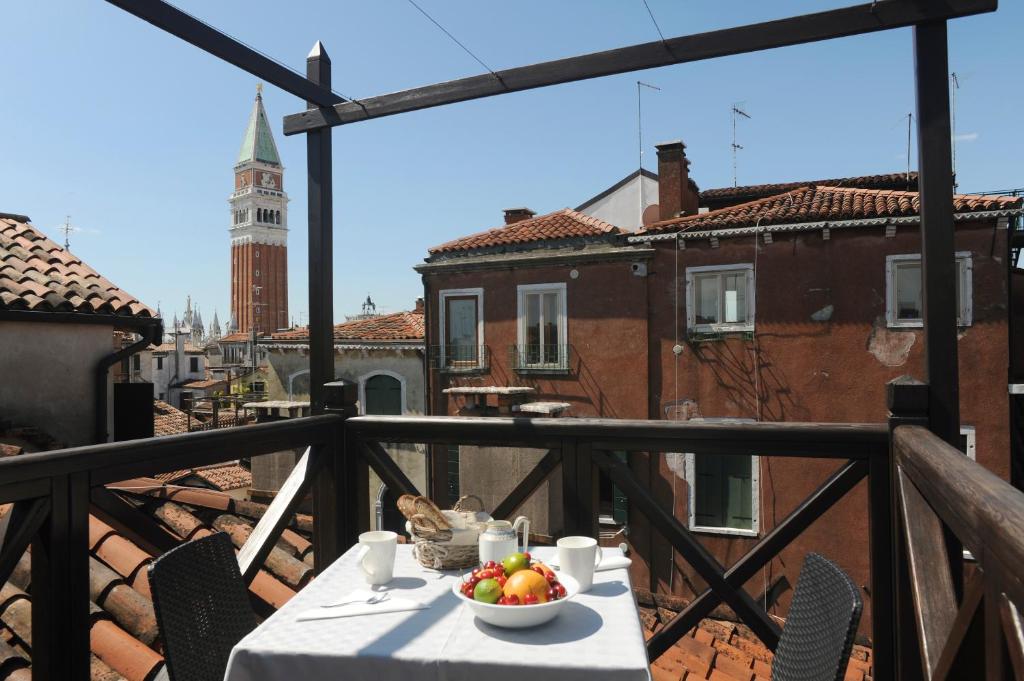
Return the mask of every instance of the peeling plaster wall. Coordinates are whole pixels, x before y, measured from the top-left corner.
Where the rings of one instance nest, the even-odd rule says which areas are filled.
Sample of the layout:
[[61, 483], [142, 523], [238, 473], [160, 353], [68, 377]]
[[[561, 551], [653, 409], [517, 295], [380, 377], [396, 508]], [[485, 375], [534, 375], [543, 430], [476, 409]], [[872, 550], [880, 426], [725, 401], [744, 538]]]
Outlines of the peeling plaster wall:
[[888, 367], [898, 367], [906, 364], [917, 336], [915, 332], [896, 329], [888, 329], [884, 317], [879, 317], [872, 326], [867, 345], [867, 350], [878, 362]]

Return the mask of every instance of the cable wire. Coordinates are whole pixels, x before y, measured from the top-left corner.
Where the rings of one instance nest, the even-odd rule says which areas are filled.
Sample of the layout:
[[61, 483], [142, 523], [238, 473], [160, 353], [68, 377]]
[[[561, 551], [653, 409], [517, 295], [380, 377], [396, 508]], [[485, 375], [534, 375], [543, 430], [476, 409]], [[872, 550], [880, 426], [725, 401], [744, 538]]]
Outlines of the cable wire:
[[[216, 27], [202, 19], [175, 5], [169, 2], [165, 3], [185, 15], [211, 29], [242, 45], [263, 57], [283, 68], [306, 80], [306, 75], [293, 68], [233, 35]], [[333, 88], [329, 88], [330, 92], [343, 99], [348, 100], [360, 106], [363, 106], [359, 100], [339, 92]], [[323, 87], [321, 84], [317, 87]]]
[[664, 45], [666, 42], [665, 38], [651, 9], [648, 4], [647, 0], [642, 0], [645, 7], [657, 31], [661, 41]]
[[413, 0], [407, 0], [407, 2], [420, 12], [425, 17], [464, 51], [500, 82], [504, 86], [504, 82], [498, 74], [451, 33]]

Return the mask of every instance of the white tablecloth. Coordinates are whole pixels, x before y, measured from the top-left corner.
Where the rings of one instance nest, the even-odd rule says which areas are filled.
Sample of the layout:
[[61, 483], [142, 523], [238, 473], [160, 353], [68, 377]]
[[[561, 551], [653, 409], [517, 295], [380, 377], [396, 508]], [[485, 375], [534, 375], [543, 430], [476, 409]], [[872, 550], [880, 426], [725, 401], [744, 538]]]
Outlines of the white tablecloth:
[[[643, 634], [625, 568], [598, 572], [591, 591], [576, 596], [553, 621], [534, 629], [512, 630], [497, 628], [477, 620], [470, 609], [450, 592], [455, 573], [439, 573], [421, 568], [411, 555], [411, 546], [398, 546], [394, 581], [387, 586], [397, 595], [430, 604], [428, 609], [299, 622], [296, 615], [324, 603], [336, 602], [355, 589], [367, 586], [355, 561], [356, 549], [350, 550], [234, 648], [224, 681], [650, 681]], [[554, 558], [554, 548], [540, 547], [533, 552], [539, 559]]]

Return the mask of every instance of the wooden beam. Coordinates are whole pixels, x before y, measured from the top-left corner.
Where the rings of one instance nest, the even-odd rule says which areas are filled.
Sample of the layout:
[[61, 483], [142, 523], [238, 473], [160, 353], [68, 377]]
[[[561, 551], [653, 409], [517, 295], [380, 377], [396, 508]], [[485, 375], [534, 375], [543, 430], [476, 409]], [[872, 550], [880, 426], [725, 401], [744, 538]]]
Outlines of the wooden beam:
[[[976, 572], [966, 585], [963, 602], [955, 614], [949, 634], [934, 666], [934, 679], [961, 678], [971, 678], [967, 676], [958, 676], [953, 672], [958, 669], [962, 673], [968, 671], [975, 672], [983, 657], [983, 631], [983, 615], [982, 608], [985, 590], [984, 577]], [[975, 649], [967, 651], [960, 660], [961, 650], [966, 647], [971, 647]], [[979, 637], [981, 640], [982, 646], [977, 645]]]
[[396, 495], [410, 494], [418, 497], [421, 493], [380, 443], [372, 441], [362, 441], [362, 453], [366, 460], [388, 488]]
[[561, 451], [557, 449], [551, 449], [546, 454], [501, 502], [496, 505], [492, 513], [493, 517], [497, 519], [509, 518], [533, 493], [552, 473], [561, 461]]
[[157, 27], [302, 99], [314, 102], [320, 106], [332, 106], [347, 101], [330, 91], [329, 83], [322, 87], [188, 14], [160, 0], [106, 0], [111, 4]]
[[915, 617], [921, 651], [924, 678], [933, 679], [940, 654], [952, 628], [957, 608], [955, 593], [946, 555], [942, 524], [915, 486], [901, 471], [898, 478], [901, 517], [905, 538], [911, 590], [915, 605]]
[[592, 454], [593, 461], [603, 469], [640, 512], [644, 513], [651, 522], [706, 582], [733, 610], [736, 614], [761, 640], [768, 648], [774, 651], [778, 644], [780, 629], [741, 586], [736, 588], [726, 580], [721, 566], [711, 553], [683, 526], [670, 510], [666, 510], [654, 499], [646, 488], [639, 484], [627, 466], [608, 452], [594, 450]]
[[1019, 611], [1015, 604], [1009, 600], [1005, 594], [1000, 594], [999, 603], [999, 612], [1007, 645], [1007, 649], [1016, 678], [1024, 678], [1024, 625]]
[[[861, 480], [867, 472], [867, 465], [861, 461], [851, 461], [839, 469], [730, 568], [724, 572], [725, 581], [734, 588], [741, 589], [745, 583], [794, 539], [829, 509]], [[651, 638], [647, 643], [649, 658], [653, 660], [659, 657], [722, 602], [721, 596], [710, 589], [704, 591]]]
[[299, 506], [304, 499], [314, 480], [323, 461], [323, 457], [311, 458], [311, 448], [307, 448], [237, 554], [240, 571], [246, 585], [255, 577]]
[[996, 0], [946, 0], [942, 2], [913, 2], [906, 0], [881, 0], [855, 6], [658, 41], [484, 74], [311, 110], [285, 116], [284, 134], [291, 135], [354, 122], [485, 97], [641, 70], [885, 30], [995, 10]]
[[15, 567], [37, 533], [46, 521], [50, 510], [50, 497], [41, 497], [36, 499], [15, 502], [12, 508], [0, 522], [0, 584], [5, 584]]

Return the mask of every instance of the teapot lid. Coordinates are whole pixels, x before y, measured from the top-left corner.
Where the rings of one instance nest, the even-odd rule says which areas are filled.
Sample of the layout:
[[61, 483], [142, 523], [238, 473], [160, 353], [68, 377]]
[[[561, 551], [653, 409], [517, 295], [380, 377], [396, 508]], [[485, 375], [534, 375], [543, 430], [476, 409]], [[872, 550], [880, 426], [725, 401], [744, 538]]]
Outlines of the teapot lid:
[[491, 520], [486, 522], [486, 526], [489, 528], [504, 529], [512, 529], [512, 523], [506, 520]]

